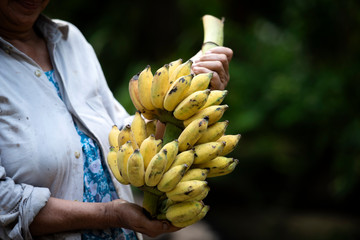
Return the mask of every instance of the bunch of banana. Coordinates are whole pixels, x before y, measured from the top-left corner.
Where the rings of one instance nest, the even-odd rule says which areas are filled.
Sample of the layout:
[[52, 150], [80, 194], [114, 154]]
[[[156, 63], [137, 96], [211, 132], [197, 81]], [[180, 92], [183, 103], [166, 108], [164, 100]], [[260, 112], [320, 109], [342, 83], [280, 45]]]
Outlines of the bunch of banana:
[[[153, 73], [149, 64], [129, 81], [129, 91], [132, 102], [137, 110], [132, 123], [120, 129], [115, 125], [111, 129], [109, 135], [110, 150], [108, 154], [108, 164], [115, 178], [122, 184], [129, 184], [142, 190], [144, 194], [143, 206], [153, 218], [169, 220], [174, 226], [185, 227], [202, 219], [209, 210], [209, 206], [203, 203], [210, 190], [207, 179], [232, 173], [239, 161], [231, 157], [226, 156], [234, 150], [240, 140], [241, 134], [225, 134], [229, 121], [220, 121], [228, 107], [223, 101], [227, 94], [228, 90], [210, 90], [209, 86], [213, 73], [194, 74], [191, 70], [193, 61], [178, 59], [162, 66]], [[222, 33], [223, 21], [207, 15], [203, 17], [205, 33], [203, 50], [207, 49], [215, 43], [222, 46]], [[166, 125], [164, 134], [161, 139], [155, 139], [156, 127], [158, 120]], [[209, 22], [215, 22], [217, 31], [206, 34]]]

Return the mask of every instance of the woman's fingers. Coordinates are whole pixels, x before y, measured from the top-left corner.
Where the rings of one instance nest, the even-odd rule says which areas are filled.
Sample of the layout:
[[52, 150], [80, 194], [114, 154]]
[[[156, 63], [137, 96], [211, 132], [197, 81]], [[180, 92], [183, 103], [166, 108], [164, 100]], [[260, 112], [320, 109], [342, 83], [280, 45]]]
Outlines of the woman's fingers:
[[210, 89], [218, 89], [223, 90], [227, 85], [230, 78], [229, 73], [229, 63], [231, 60], [233, 55], [233, 51], [229, 48], [225, 47], [214, 47], [202, 55], [197, 54], [194, 58], [194, 62], [192, 66], [192, 69], [195, 74], [211, 72], [215, 73], [214, 74], [211, 80], [211, 84]]
[[224, 54], [225, 54], [227, 58], [228, 62], [230, 62], [232, 58], [233, 54], [233, 53], [232, 49], [231, 49], [227, 47], [216, 47], [212, 48], [205, 53], [206, 56], [207, 53]]
[[110, 216], [110, 227], [121, 227], [133, 230], [147, 235], [151, 237], [155, 237], [161, 234], [166, 233], [172, 232], [176, 231], [180, 229], [172, 225], [167, 221], [161, 221], [149, 218], [145, 213], [143, 208], [139, 205], [119, 199], [111, 202], [110, 205], [111, 209], [108, 212]]

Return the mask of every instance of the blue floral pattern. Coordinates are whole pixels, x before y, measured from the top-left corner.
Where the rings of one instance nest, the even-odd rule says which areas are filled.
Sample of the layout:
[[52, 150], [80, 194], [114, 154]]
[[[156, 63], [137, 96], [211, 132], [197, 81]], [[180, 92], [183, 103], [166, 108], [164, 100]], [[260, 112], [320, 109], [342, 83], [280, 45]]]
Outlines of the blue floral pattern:
[[[84, 185], [83, 202], [109, 202], [118, 198], [118, 197], [111, 179], [110, 174], [102, 158], [101, 157], [100, 150], [96, 142], [79, 129], [77, 125], [74, 123], [75, 128], [81, 139], [82, 148], [84, 157]], [[90, 230], [82, 232], [82, 239], [87, 240], [109, 239], [114, 240], [136, 240], [137, 238], [133, 230], [119, 228], [110, 228], [112, 229], [100, 230]], [[54, 77], [54, 70], [45, 72], [45, 73], [49, 80], [54, 86], [58, 95], [62, 101], [62, 98], [59, 87]]]

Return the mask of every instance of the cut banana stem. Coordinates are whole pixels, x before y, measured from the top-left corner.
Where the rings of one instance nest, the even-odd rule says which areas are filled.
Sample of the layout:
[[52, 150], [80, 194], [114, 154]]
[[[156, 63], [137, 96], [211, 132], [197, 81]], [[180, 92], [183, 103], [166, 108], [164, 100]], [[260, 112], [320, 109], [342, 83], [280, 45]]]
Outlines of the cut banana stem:
[[204, 33], [204, 38], [203, 42], [202, 51], [204, 53], [210, 49], [217, 46], [223, 46], [224, 33], [223, 29], [224, 25], [224, 18], [220, 19], [217, 18], [211, 15], [204, 15], [202, 19], [203, 23]]

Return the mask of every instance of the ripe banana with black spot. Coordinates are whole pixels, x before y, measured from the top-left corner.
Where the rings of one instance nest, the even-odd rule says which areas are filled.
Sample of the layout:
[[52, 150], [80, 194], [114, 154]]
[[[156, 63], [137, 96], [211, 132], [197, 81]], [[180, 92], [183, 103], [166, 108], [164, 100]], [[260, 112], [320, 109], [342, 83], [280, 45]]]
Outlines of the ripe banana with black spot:
[[206, 143], [200, 144], [195, 146], [194, 149], [195, 155], [193, 164], [199, 164], [207, 162], [220, 155], [223, 150], [224, 146], [225, 146], [225, 142], [208, 142]]
[[208, 174], [209, 170], [204, 168], [190, 168], [185, 174], [181, 180], [182, 182], [185, 181], [196, 180], [200, 180], [202, 181], [206, 179]]
[[179, 165], [172, 167], [164, 173], [160, 181], [157, 185], [158, 190], [162, 191], [163, 192], [167, 192], [175, 188], [176, 186], [180, 181], [183, 177], [185, 173], [188, 166], [185, 164], [181, 165]]
[[228, 155], [230, 153], [234, 150], [238, 143], [241, 137], [241, 134], [237, 134], [235, 135], [224, 135], [217, 140], [219, 142], [225, 142], [226, 144], [223, 150], [220, 154], [222, 156]]
[[185, 95], [187, 96], [197, 91], [200, 91], [208, 89], [210, 81], [213, 75], [213, 73], [211, 72], [209, 73], [201, 73], [194, 76], [192, 80], [189, 88], [186, 92]]
[[172, 69], [170, 69], [171, 73], [169, 76], [169, 82], [171, 86], [175, 81], [181, 77], [188, 75], [192, 74], [191, 73], [192, 60], [189, 60], [179, 65], [172, 71]]
[[138, 82], [139, 74], [136, 74], [130, 79], [129, 84], [129, 94], [133, 104], [136, 109], [141, 112], [144, 117], [150, 120], [153, 119], [154, 119], [155, 116], [149, 111], [151, 110], [146, 109], [141, 103], [139, 95]]
[[201, 107], [205, 104], [210, 93], [210, 89], [205, 89], [207, 90], [197, 91], [193, 93], [188, 96], [178, 104], [173, 113], [173, 114], [177, 119], [181, 120], [185, 120], [191, 117], [192, 116], [201, 109]]
[[183, 165], [183, 164], [187, 165], [186, 171], [190, 168], [193, 163], [194, 159], [194, 151], [193, 149], [189, 149], [191, 150], [184, 151], [178, 154], [175, 159], [172, 165], [170, 166], [173, 167], [179, 165]]
[[209, 171], [208, 175], [210, 174], [216, 173], [227, 168], [229, 165], [235, 162], [238, 162], [238, 160], [230, 157], [220, 156], [217, 157], [211, 160], [201, 164], [194, 164], [193, 167], [195, 168], [208, 169]]
[[221, 119], [221, 118], [228, 107], [228, 105], [224, 104], [226, 105], [216, 105], [210, 106], [204, 109], [200, 110], [194, 115], [188, 119], [183, 121], [185, 127], [189, 125], [190, 123], [196, 119], [207, 117], [209, 118], [208, 126], [209, 125], [211, 125]]
[[168, 111], [173, 111], [180, 102], [185, 98], [183, 94], [189, 87], [190, 85], [191, 79], [193, 78], [193, 74], [189, 74], [178, 78], [172, 83], [168, 91], [165, 96], [164, 101], [164, 108]]
[[[176, 68], [183, 63], [183, 61], [181, 58], [170, 62], [169, 65], [169, 79], [170, 77], [173, 73]], [[170, 81], [169, 82], [170, 84]]]
[[118, 136], [120, 132], [120, 131], [116, 125], [113, 125], [109, 133], [108, 138], [109, 143], [110, 147], [111, 147], [116, 151], [120, 150], [119, 149]]
[[237, 159], [233, 159], [235, 160], [229, 165], [223, 169], [216, 170], [210, 171], [207, 177], [209, 178], [221, 176], [226, 175], [232, 172], [233, 172], [233, 171], [237, 165], [239, 161]]
[[133, 120], [131, 124], [131, 131], [132, 131], [136, 142], [139, 147], [143, 141], [147, 136], [146, 129], [146, 124], [144, 119], [141, 115], [140, 111], [136, 111]]
[[218, 140], [225, 132], [229, 122], [227, 119], [226, 121], [218, 122], [215, 123], [207, 128], [203, 133], [199, 139], [196, 143], [196, 144], [200, 144], [208, 142], [213, 142]]
[[179, 182], [174, 189], [168, 192], [166, 192], [166, 196], [170, 199], [174, 201], [185, 201], [194, 197], [198, 195], [203, 191], [204, 191], [207, 185], [207, 181], [194, 180], [189, 181]]
[[127, 163], [127, 172], [129, 181], [132, 185], [136, 187], [140, 187], [144, 185], [144, 179], [145, 173], [143, 157], [142, 156], [139, 149], [135, 149], [133, 153], [129, 156]]
[[120, 174], [118, 167], [117, 160], [117, 151], [112, 147], [110, 147], [110, 151], [107, 156], [107, 161], [111, 171], [116, 179], [121, 183], [126, 185], [130, 183], [129, 182], [124, 180], [124, 179]]
[[152, 103], [151, 98], [151, 87], [152, 83], [153, 75], [151, 71], [151, 67], [148, 65], [145, 69], [140, 72], [138, 79], [138, 84], [139, 98], [142, 105], [148, 110], [154, 110], [155, 108]]
[[196, 119], [192, 122], [186, 127], [184, 129], [181, 133], [178, 138], [179, 144], [179, 151], [182, 152], [192, 148], [201, 136], [203, 132], [207, 129], [208, 123], [208, 118], [207, 117], [203, 118]]
[[155, 120], [150, 120], [146, 122], [146, 133], [147, 133], [146, 137], [148, 137], [152, 134], [154, 134], [155, 136], [156, 130], [156, 125], [158, 120], [154, 119]]
[[166, 212], [166, 218], [171, 222], [183, 222], [191, 220], [199, 214], [204, 206], [203, 202], [199, 201], [184, 201], [186, 202], [182, 202], [176, 203], [174, 204], [169, 207], [168, 208]]
[[169, 79], [169, 66], [170, 65], [166, 64], [165, 65], [156, 71], [154, 75], [152, 80], [151, 93], [151, 100], [154, 107], [159, 109], [163, 109], [163, 104], [165, 96], [170, 86]]
[[165, 171], [166, 164], [167, 162], [167, 153], [166, 149], [162, 149], [156, 154], [154, 156], [150, 161], [146, 169], [145, 174], [145, 184], [148, 186], [152, 187], [157, 185], [161, 179]]
[[210, 187], [208, 186], [206, 186], [204, 190], [201, 193], [194, 197], [187, 200], [188, 201], [201, 201], [206, 198], [210, 190]]
[[119, 150], [117, 153], [117, 161], [118, 167], [120, 174], [125, 181], [130, 182], [128, 176], [127, 167], [127, 163], [130, 156], [134, 151], [134, 150], [130, 141], [129, 141], [122, 145], [121, 145]]
[[202, 209], [198, 215], [187, 221], [181, 222], [175, 222], [177, 221], [172, 222], [173, 225], [177, 227], [182, 228], [189, 226], [199, 221], [204, 218], [210, 209], [210, 207], [209, 205], [205, 205]]
[[207, 108], [207, 107], [215, 105], [220, 105], [222, 103], [228, 92], [227, 90], [212, 90], [209, 95], [206, 102], [202, 108], [201, 109]]
[[139, 148], [138, 147], [137, 142], [136, 142], [134, 134], [131, 129], [131, 125], [129, 124], [128, 124], [123, 128], [121, 129], [119, 134], [118, 137], [118, 143], [120, 148], [123, 144], [124, 144], [129, 141], [131, 142], [133, 149]]
[[167, 163], [165, 169], [166, 172], [170, 167], [174, 161], [178, 153], [178, 140], [176, 139], [166, 144], [162, 147], [162, 150], [166, 150], [167, 154]]
[[143, 157], [144, 165], [145, 169], [147, 168], [151, 160], [155, 155], [158, 151], [158, 141], [156, 140], [154, 135], [152, 134], [144, 140], [140, 147], [140, 153]]

